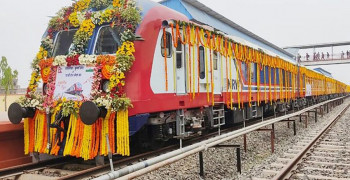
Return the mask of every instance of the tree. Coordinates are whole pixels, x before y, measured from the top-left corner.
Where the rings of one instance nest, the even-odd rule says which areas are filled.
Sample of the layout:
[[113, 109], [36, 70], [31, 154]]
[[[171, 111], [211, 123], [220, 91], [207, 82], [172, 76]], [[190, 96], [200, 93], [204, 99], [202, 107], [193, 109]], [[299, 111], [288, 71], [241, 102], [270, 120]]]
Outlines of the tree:
[[12, 71], [11, 67], [9, 67], [7, 61], [6, 57], [2, 56], [2, 58], [0, 64], [0, 86], [4, 89], [5, 93], [5, 99], [4, 97], [5, 105], [5, 111], [7, 111], [7, 95], [8, 95], [10, 90], [13, 89], [14, 83], [13, 84], [14, 79], [16, 79], [18, 75], [18, 71], [16, 70]]

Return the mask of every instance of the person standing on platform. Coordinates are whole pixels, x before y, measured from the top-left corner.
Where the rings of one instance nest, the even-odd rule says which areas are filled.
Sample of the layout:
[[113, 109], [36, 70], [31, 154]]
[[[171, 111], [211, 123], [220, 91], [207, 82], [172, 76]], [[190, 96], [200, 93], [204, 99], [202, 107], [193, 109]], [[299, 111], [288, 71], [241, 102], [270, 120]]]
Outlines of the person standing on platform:
[[306, 60], [309, 60], [309, 55], [310, 54], [306, 53]]
[[301, 60], [301, 56], [298, 52], [297, 59], [297, 61], [300, 62]]
[[312, 60], [316, 60], [316, 53], [314, 51], [314, 57], [313, 55]]
[[323, 51], [321, 55], [321, 60], [325, 60]]
[[330, 57], [330, 55], [328, 51], [327, 53], [327, 59], [331, 58]]
[[344, 52], [342, 50], [341, 55], [341, 59], [344, 59]]

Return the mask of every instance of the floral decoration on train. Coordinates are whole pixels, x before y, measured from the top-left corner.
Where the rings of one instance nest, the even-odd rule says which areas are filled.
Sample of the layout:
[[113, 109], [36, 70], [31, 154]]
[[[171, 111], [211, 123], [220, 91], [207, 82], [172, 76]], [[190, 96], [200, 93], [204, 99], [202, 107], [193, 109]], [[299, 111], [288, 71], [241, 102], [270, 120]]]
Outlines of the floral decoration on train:
[[[72, 6], [63, 8], [50, 20], [47, 35], [41, 42], [39, 50], [32, 63], [33, 70], [27, 91], [25, 97], [20, 98], [18, 102], [22, 107], [36, 108], [35, 117], [24, 119], [25, 133], [25, 153], [35, 152], [52, 154], [57, 155], [62, 147], [62, 143], [65, 143], [63, 150], [63, 155], [70, 155], [87, 159], [91, 159], [98, 155], [107, 155], [107, 143], [104, 135], [108, 133], [112, 153], [117, 153], [123, 155], [130, 155], [129, 145], [128, 114], [127, 110], [132, 106], [131, 102], [124, 92], [125, 80], [125, 75], [130, 69], [135, 59], [134, 55], [135, 51], [134, 44], [136, 27], [141, 21], [140, 9], [136, 5], [134, 0], [78, 0], [72, 4]], [[57, 71], [62, 67], [78, 66], [83, 65], [87, 67], [93, 67], [93, 78], [91, 95], [91, 99], [83, 99], [83, 101], [90, 100], [96, 103], [99, 107], [103, 107], [107, 109], [107, 114], [105, 118], [100, 118], [92, 125], [86, 125], [81, 122], [78, 112], [82, 101], [75, 101], [62, 98], [55, 100], [54, 95]], [[114, 55], [92, 55], [86, 54], [88, 45], [96, 26], [107, 25], [113, 27], [120, 27], [124, 30], [120, 33], [121, 38], [121, 45]], [[53, 42], [56, 35], [59, 31], [71, 30], [69, 29], [77, 29], [74, 35], [72, 44], [67, 55], [60, 55], [53, 57], [54, 46]], [[63, 127], [62, 123], [56, 124], [57, 128], [51, 128], [47, 131], [45, 110], [51, 112], [51, 122], [50, 126], [54, 124], [57, 117], [65, 117], [69, 119], [68, 131], [64, 133], [59, 131], [59, 127]], [[104, 92], [100, 91], [101, 80], [109, 80], [108, 89]], [[41, 81], [46, 84], [44, 95], [37, 92], [38, 86]], [[115, 118], [119, 127], [116, 133], [113, 127], [115, 127]], [[50, 132], [50, 139], [47, 138], [47, 132]], [[65, 133], [66, 138], [65, 142], [63, 142], [63, 137]]]

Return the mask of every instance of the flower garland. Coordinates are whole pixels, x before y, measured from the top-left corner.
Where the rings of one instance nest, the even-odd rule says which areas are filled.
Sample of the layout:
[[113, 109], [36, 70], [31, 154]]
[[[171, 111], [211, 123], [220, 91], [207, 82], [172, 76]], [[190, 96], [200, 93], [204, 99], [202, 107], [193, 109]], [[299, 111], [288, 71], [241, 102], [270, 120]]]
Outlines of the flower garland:
[[104, 79], [110, 79], [112, 77], [114, 65], [116, 64], [116, 58], [115, 56], [111, 56], [107, 55], [108, 56], [98, 56], [97, 61], [98, 64], [101, 64], [102, 68], [101, 74], [102, 73]]
[[88, 65], [86, 66], [95, 65], [97, 57], [96, 55], [81, 55], [80, 57], [79, 55], [78, 61], [79, 59], [78, 63], [82, 65]]
[[[299, 91], [301, 96], [305, 95], [305, 88], [303, 83], [306, 76], [311, 79], [311, 83], [317, 84], [317, 88], [313, 92], [313, 94], [318, 95], [325, 92], [319, 90], [324, 88], [320, 82], [323, 81], [330, 81], [322, 75], [284, 60], [277, 56], [273, 56], [266, 54], [262, 51], [240, 44], [217, 32], [211, 31], [195, 24], [182, 21], [177, 21], [170, 24], [173, 40], [175, 49], [178, 45], [178, 42], [189, 45], [187, 58], [189, 63], [187, 65], [188, 73], [188, 86], [189, 96], [192, 101], [195, 97], [195, 93], [196, 89], [195, 80], [197, 77], [197, 88], [199, 75], [195, 71], [195, 60], [193, 49], [191, 54], [191, 48], [198, 48], [199, 44], [210, 50], [210, 66], [213, 60], [211, 56], [212, 51], [216, 51], [221, 54], [222, 57], [226, 57], [226, 64], [232, 58], [236, 61], [236, 65], [244, 63], [248, 65], [248, 77], [250, 77], [251, 66], [256, 64], [258, 72], [264, 71], [264, 85], [269, 87], [269, 92], [265, 89], [264, 98], [266, 103], [268, 94], [269, 96], [270, 102], [279, 100], [287, 102], [295, 98], [294, 89], [294, 82], [291, 83], [285, 79], [296, 77], [299, 70], [301, 75], [299, 78], [299, 84], [301, 91]], [[225, 78], [227, 79], [226, 84], [225, 97], [227, 106], [232, 108], [232, 90], [231, 85], [232, 79], [230, 78], [232, 74], [228, 74], [229, 69], [226, 70]], [[242, 86], [239, 79], [239, 66], [236, 66], [237, 81], [237, 96], [238, 106], [240, 109], [242, 100], [241, 99], [240, 93]], [[262, 99], [260, 78], [260, 72], [257, 75], [257, 100], [259, 105]], [[251, 78], [249, 78], [248, 89], [249, 96], [246, 100], [250, 103], [252, 101]], [[223, 69], [221, 69], [221, 86], [222, 90], [224, 86], [224, 78]], [[212, 94], [211, 99], [214, 104], [214, 89], [212, 86], [211, 91]], [[285, 82], [277, 83], [277, 79], [282, 79], [284, 76]], [[165, 87], [167, 90], [167, 76], [165, 73]], [[345, 84], [335, 81], [335, 84], [341, 84], [345, 88]], [[181, 36], [180, 28], [182, 26], [183, 34]], [[277, 86], [279, 86], [279, 97], [277, 93]], [[265, 70], [268, 74], [268, 77], [265, 77]], [[213, 81], [210, 85], [214, 86]], [[276, 71], [279, 71], [278, 76]], [[165, 63], [165, 69], [167, 69], [166, 65]], [[226, 65], [227, 68], [229, 64]]]
[[27, 89], [27, 94], [28, 94], [32, 92], [36, 92], [36, 90], [38, 86], [38, 82], [40, 82], [40, 75], [37, 71], [33, 71], [31, 75], [31, 77], [28, 88]]
[[48, 58], [50, 59], [43, 59], [39, 62], [39, 66], [41, 71], [41, 77], [44, 83], [47, 83], [51, 70], [51, 67], [53, 62], [53, 58]]
[[80, 57], [80, 56], [78, 53], [77, 55], [73, 55], [69, 56], [66, 57], [67, 66], [81, 65], [79, 64], [81, 64], [79, 59]]
[[55, 66], [67, 66], [67, 62], [66, 60], [67, 56], [61, 55], [55, 57], [52, 65]]
[[53, 96], [55, 88], [56, 73], [58, 68], [58, 66], [52, 66], [50, 75], [49, 76], [47, 83], [47, 91], [45, 96], [45, 100], [43, 104], [44, 107], [47, 108], [53, 108], [55, 107], [53, 103]]
[[[68, 155], [90, 159], [99, 154], [103, 155], [107, 155], [107, 147], [106, 138], [108, 135], [112, 153], [117, 152], [122, 155], [130, 155], [129, 147], [128, 108], [132, 106], [130, 99], [126, 97], [124, 90], [125, 82], [125, 73], [129, 71], [135, 59], [134, 55], [135, 49], [134, 44], [136, 27], [141, 21], [140, 11], [136, 6], [133, 0], [86, 0], [78, 0], [70, 7], [63, 8], [49, 22], [48, 35], [41, 41], [41, 45], [39, 51], [33, 61], [32, 65], [33, 71], [26, 95], [18, 101], [22, 107], [29, 107], [37, 109], [34, 118], [25, 120], [25, 153], [36, 152], [58, 155], [61, 148], [60, 142], [65, 136], [63, 155]], [[82, 102], [68, 101], [64, 98], [55, 100], [53, 96], [55, 88], [57, 71], [64, 66], [75, 66], [80, 65], [93, 67], [94, 72], [92, 85], [91, 100], [101, 107], [104, 107], [109, 111], [105, 119], [100, 118], [95, 124], [89, 126], [83, 124], [77, 113]], [[86, 49], [96, 26], [96, 25], [108, 24], [112, 27], [119, 26], [126, 30], [120, 34], [122, 44], [118, 49], [115, 56], [107, 55], [89, 55], [85, 54]], [[52, 56], [53, 48], [53, 38], [57, 32], [71, 28], [78, 28], [73, 38], [73, 45], [68, 55]], [[67, 132], [64, 133], [54, 128], [47, 129], [47, 122], [45, 113], [41, 110], [48, 107], [51, 111], [51, 124], [55, 121], [56, 114], [61, 111], [63, 117], [69, 118], [67, 126], [62, 122], [58, 125], [62, 127], [68, 126]], [[46, 94], [42, 95], [35, 92], [41, 78], [46, 85]], [[109, 80], [108, 90], [104, 94], [100, 88], [100, 84], [102, 79]], [[47, 149], [47, 144], [51, 144], [51, 150]], [[119, 124], [115, 132], [115, 123]], [[47, 138], [47, 133], [50, 133], [50, 139]], [[117, 136], [118, 143], [114, 143]]]

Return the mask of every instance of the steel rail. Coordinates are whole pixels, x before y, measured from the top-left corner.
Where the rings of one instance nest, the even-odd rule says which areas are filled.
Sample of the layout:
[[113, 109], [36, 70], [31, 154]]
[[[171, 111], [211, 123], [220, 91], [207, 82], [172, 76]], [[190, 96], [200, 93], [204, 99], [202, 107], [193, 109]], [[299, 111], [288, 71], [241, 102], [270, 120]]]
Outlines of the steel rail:
[[134, 178], [155, 170], [167, 164], [175, 162], [188, 156], [199, 152], [229, 140], [248, 133], [254, 131], [263, 127], [280, 121], [289, 118], [296, 116], [316, 108], [322, 105], [342, 99], [349, 96], [345, 96], [323, 102], [303, 109], [296, 112], [279, 117], [269, 120], [264, 121], [241, 129], [217, 136], [207, 140], [176, 150], [159, 156], [121, 169], [117, 171], [114, 171], [96, 178], [96, 180], [106, 180], [115, 179], [121, 177], [123, 177], [119, 179], [129, 179]]
[[26, 170], [26, 172], [30, 171], [34, 171], [42, 169], [47, 166], [49, 166], [51, 167], [67, 163], [71, 161], [74, 161], [73, 158], [69, 157], [62, 157], [58, 158], [42, 161], [35, 163], [29, 163], [22, 165], [12, 167], [3, 169], [0, 170], [0, 178], [5, 178], [20, 175], [24, 173]]
[[346, 107], [335, 114], [335, 116], [331, 118], [333, 120], [327, 124], [312, 140], [305, 148], [296, 155], [296, 157], [291, 160], [278, 174], [273, 177], [273, 180], [279, 180], [283, 179], [288, 178], [288, 177], [290, 173], [293, 169], [309, 150], [320, 138], [323, 135], [330, 129], [344, 114], [348, 109], [350, 106], [349, 102]]

